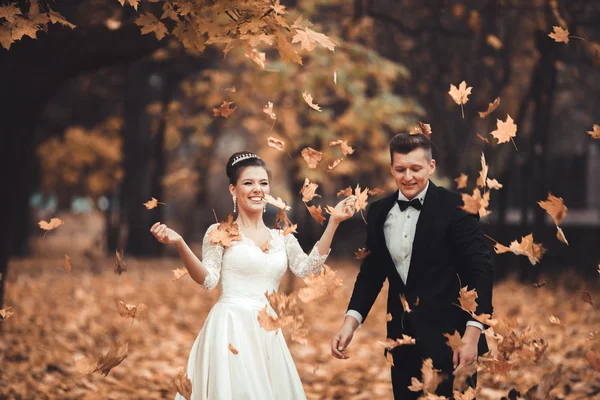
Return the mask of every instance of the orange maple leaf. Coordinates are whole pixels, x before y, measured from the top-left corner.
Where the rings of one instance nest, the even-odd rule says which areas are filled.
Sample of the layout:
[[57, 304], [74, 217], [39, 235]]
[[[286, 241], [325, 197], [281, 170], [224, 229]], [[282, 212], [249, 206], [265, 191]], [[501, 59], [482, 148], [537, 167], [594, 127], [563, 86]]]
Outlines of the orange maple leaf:
[[265, 194], [263, 200], [269, 204], [270, 204], [278, 208], [286, 211], [291, 209], [291, 207], [287, 205], [287, 203], [283, 201], [280, 197], [275, 198], [273, 197], [269, 194]]
[[533, 236], [534, 235], [530, 234], [522, 238], [522, 240], [520, 243], [516, 240], [512, 242], [509, 247], [504, 246], [499, 243], [495, 243], [494, 249], [498, 255], [503, 253], [511, 252], [517, 255], [522, 255], [527, 256], [531, 264], [534, 265], [539, 262], [543, 255], [546, 251], [542, 244], [538, 244], [534, 242]]
[[312, 169], [316, 168], [318, 163], [322, 160], [323, 156], [323, 153], [313, 149], [310, 147], [305, 147], [301, 152], [301, 154], [304, 159], [308, 165], [308, 167]]
[[479, 188], [475, 188], [472, 195], [465, 193], [461, 193], [462, 199], [464, 204], [460, 208], [469, 213], [474, 214], [479, 214], [481, 218], [488, 215], [492, 212], [486, 209], [489, 205], [489, 191], [484, 193], [482, 197]]
[[282, 230], [282, 235], [285, 236], [291, 233], [296, 232], [297, 225], [291, 223], [284, 210], [280, 209], [276, 215], [275, 228]]
[[155, 198], [153, 197], [150, 198], [152, 199], [147, 202], [142, 204], [148, 209], [151, 209], [155, 208], [160, 204], [166, 205], [166, 203], [160, 202]]
[[173, 281], [181, 279], [184, 276], [188, 274], [188, 273], [187, 269], [183, 268], [178, 268], [174, 270], [172, 270], [174, 276]]
[[360, 260], [362, 260], [366, 258], [371, 252], [372, 251], [365, 249], [367, 248], [359, 248], [355, 253], [355, 259]]
[[507, 115], [507, 121], [502, 121], [497, 118], [497, 129], [491, 132], [491, 134], [494, 138], [498, 139], [498, 144], [507, 142], [516, 136], [517, 126], [509, 115]]
[[41, 229], [48, 231], [52, 230], [64, 224], [64, 223], [61, 219], [57, 218], [53, 218], [48, 222], [46, 222], [42, 220], [38, 222], [39, 225]]
[[307, 204], [307, 208], [312, 217], [322, 226], [323, 222], [327, 219], [323, 216], [323, 210], [320, 205], [315, 207], [316, 206], [308, 206]]
[[141, 27], [141, 34], [147, 34], [154, 33], [157, 39], [160, 40], [166, 36], [169, 33], [167, 27], [152, 14], [148, 12], [139, 15], [135, 21], [135, 24]]
[[422, 134], [426, 136], [430, 141], [431, 139], [432, 132], [431, 128], [431, 124], [425, 124], [419, 121], [417, 126], [412, 128], [409, 132], [410, 135]]
[[467, 87], [466, 81], [462, 81], [457, 89], [452, 83], [450, 86], [449, 94], [455, 102], [456, 104], [461, 105], [462, 116], [464, 119], [464, 112], [463, 105], [469, 101], [468, 97], [471, 93], [472, 87]]
[[275, 149], [280, 151], [284, 151], [285, 149], [285, 142], [279, 139], [269, 136], [268, 139], [268, 146]]
[[269, 101], [263, 108], [263, 112], [268, 115], [271, 119], [275, 120], [277, 119], [276, 115], [273, 110], [273, 103]]
[[557, 224], [557, 233], [556, 235], [558, 240], [562, 242], [566, 245], [569, 246], [568, 240], [567, 240], [565, 235], [562, 229]]
[[328, 145], [333, 146], [340, 145], [342, 151], [345, 156], [347, 156], [354, 153], [355, 149], [348, 145], [347, 141], [345, 140], [337, 140], [335, 141], [331, 141]]
[[566, 44], [569, 42], [569, 33], [568, 29], [563, 29], [562, 27], [558, 26], [553, 26], [553, 32], [551, 32], [548, 36], [557, 42], [562, 42]]
[[378, 341], [375, 343], [387, 349], [391, 350], [399, 346], [406, 345], [415, 345], [417, 340], [408, 335], [402, 334], [402, 338], [398, 338], [394, 340], [395, 339], [388, 338], [384, 341]]
[[468, 175], [461, 173], [462, 174], [458, 177], [453, 179], [457, 182], [457, 190], [460, 189], [465, 188], [467, 185], [468, 179]]
[[224, 101], [223, 102], [219, 108], [213, 108], [213, 116], [221, 116], [227, 118], [230, 116], [237, 107], [232, 108], [232, 109], [228, 107], [235, 102]]
[[209, 238], [211, 242], [216, 245], [220, 245], [225, 248], [229, 248], [232, 244], [233, 241], [238, 241], [242, 239], [241, 234], [239, 230], [239, 226], [233, 220], [233, 216], [230, 214], [228, 217], [227, 221], [221, 221], [217, 227], [209, 232]]
[[492, 102], [494, 103], [489, 103], [488, 108], [487, 110], [483, 112], [479, 112], [480, 118], [484, 118], [486, 117], [494, 111], [499, 106], [500, 102], [500, 98], [498, 97]]
[[487, 187], [491, 189], [498, 190], [502, 188], [504, 186], [495, 179], [493, 179], [487, 178], [486, 183]]
[[566, 215], [568, 208], [564, 204], [563, 199], [555, 196], [548, 192], [547, 200], [538, 201], [538, 203], [552, 218], [554, 222], [557, 226], [561, 224], [562, 221]]
[[600, 125], [596, 124], [594, 124], [592, 130], [593, 131], [587, 131], [588, 134], [594, 139], [600, 139]]
[[447, 340], [446, 344], [450, 347], [451, 347], [453, 351], [455, 351], [461, 348], [464, 344], [462, 341], [462, 338], [460, 334], [455, 329], [455, 332], [451, 335], [447, 333], [443, 333]]
[[353, 191], [351, 187], [350, 186], [346, 188], [341, 190], [337, 193], [337, 197], [338, 197], [342, 196], [347, 197], [351, 195], [352, 195]]
[[312, 95], [304, 91], [302, 95], [305, 101], [309, 106], [317, 111], [321, 112], [322, 111], [319, 105], [314, 103], [313, 104], [313, 99]]
[[361, 191], [360, 185], [358, 183], [354, 191], [354, 195], [356, 196], [355, 206], [356, 212], [363, 210], [366, 210], [368, 203], [368, 191], [369, 191], [368, 187]]
[[333, 270], [332, 270], [326, 263], [318, 274], [313, 274], [303, 280], [307, 287], [299, 290], [298, 297], [305, 303], [309, 302], [322, 297], [332, 295], [339, 288], [343, 285], [343, 279], [336, 276], [336, 271]]
[[316, 47], [317, 43], [331, 51], [335, 50], [336, 43], [324, 34], [316, 32], [308, 27], [301, 29], [296, 29], [296, 32], [292, 39], [292, 43], [300, 42], [302, 49], [312, 52]]
[[118, 0], [121, 5], [124, 6], [127, 1], [136, 11], [137, 11], [139, 0]]
[[302, 201], [306, 203], [307, 202], [311, 201], [314, 197], [321, 197], [321, 195], [316, 194], [316, 189], [317, 189], [319, 185], [315, 183], [311, 183], [308, 178], [305, 178], [305, 180], [302, 188], [300, 192], [302, 195]]
[[460, 288], [459, 296], [459, 300], [461, 308], [467, 312], [474, 313], [477, 307], [477, 303], [476, 299], [478, 298], [478, 293], [477, 295], [476, 289], [467, 290], [467, 286]]

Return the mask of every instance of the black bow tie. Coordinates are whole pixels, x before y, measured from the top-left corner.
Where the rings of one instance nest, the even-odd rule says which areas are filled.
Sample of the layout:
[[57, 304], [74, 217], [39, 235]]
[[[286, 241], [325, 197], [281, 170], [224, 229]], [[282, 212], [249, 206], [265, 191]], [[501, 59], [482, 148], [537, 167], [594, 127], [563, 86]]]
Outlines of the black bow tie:
[[415, 198], [410, 201], [398, 200], [397, 201], [397, 202], [401, 210], [401, 211], [405, 211], [409, 206], [411, 206], [418, 210], [421, 210], [422, 206], [421, 202], [416, 198]]

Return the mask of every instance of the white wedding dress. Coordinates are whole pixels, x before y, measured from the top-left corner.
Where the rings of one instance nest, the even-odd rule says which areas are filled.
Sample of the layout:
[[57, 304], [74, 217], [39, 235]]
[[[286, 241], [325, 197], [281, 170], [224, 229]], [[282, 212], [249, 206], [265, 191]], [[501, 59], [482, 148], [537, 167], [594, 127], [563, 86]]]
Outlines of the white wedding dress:
[[[261, 327], [257, 319], [259, 312], [268, 302], [264, 292], [276, 292], [288, 266], [294, 274], [302, 278], [320, 271], [328, 254], [320, 255], [316, 245], [308, 256], [304, 253], [297, 240], [292, 234], [283, 236], [279, 230], [272, 229], [269, 250], [265, 252], [252, 240], [244, 236], [227, 249], [210, 242], [208, 233], [219, 225], [213, 224], [208, 229], [203, 240], [202, 263], [210, 271], [202, 286], [207, 290], [215, 288], [221, 277], [221, 296], [210, 312], [190, 352], [187, 368], [187, 373], [192, 382], [192, 395], [190, 400], [293, 400], [306, 398], [298, 373], [281, 331], [268, 331]], [[231, 344], [239, 354], [234, 354], [229, 348]], [[184, 400], [183, 396], [176, 394], [176, 400]]]

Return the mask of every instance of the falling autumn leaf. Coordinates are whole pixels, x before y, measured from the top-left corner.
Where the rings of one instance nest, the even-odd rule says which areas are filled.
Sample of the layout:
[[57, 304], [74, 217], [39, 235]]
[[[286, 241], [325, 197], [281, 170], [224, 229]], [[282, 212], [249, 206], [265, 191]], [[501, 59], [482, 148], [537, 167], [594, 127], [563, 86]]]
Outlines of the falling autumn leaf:
[[166, 203], [160, 202], [158, 202], [156, 198], [152, 197], [151, 200], [143, 204], [147, 209], [151, 209], [155, 208], [160, 204], [166, 205]]
[[305, 147], [301, 152], [302, 157], [303, 157], [307, 164], [309, 168], [313, 169], [317, 167], [317, 164], [321, 161], [323, 157], [323, 153], [320, 152], [309, 147]]
[[273, 110], [273, 103], [269, 101], [263, 108], [263, 112], [268, 115], [271, 119], [275, 120], [277, 119], [276, 115]]
[[356, 212], [358, 212], [362, 210], [366, 210], [368, 203], [368, 193], [369, 189], [367, 188], [361, 191], [360, 185], [357, 184], [357, 185], [354, 191], [354, 195], [356, 196], [355, 206]]
[[308, 27], [303, 28], [305, 29], [296, 29], [296, 32], [292, 39], [292, 43], [300, 42], [302, 49], [312, 52], [316, 47], [317, 43], [331, 51], [334, 51], [336, 43], [324, 34], [316, 32]]
[[64, 267], [66, 272], [69, 274], [72, 268], [70, 261], [70, 257], [69, 256], [65, 254], [65, 263]]
[[333, 146], [340, 145], [342, 151], [345, 156], [347, 156], [354, 153], [355, 149], [348, 145], [347, 141], [337, 140], [335, 141], [331, 141], [328, 145]]
[[564, 204], [563, 199], [555, 196], [548, 192], [548, 196], [546, 200], [538, 201], [538, 205], [546, 211], [552, 218], [554, 222], [557, 226], [561, 224], [562, 221], [566, 215], [568, 209]]
[[311, 205], [311, 206], [306, 205], [307, 208], [312, 217], [322, 226], [323, 222], [327, 219], [323, 216], [323, 210], [319, 204], [319, 206], [315, 206]]
[[351, 195], [352, 195], [353, 191], [351, 187], [350, 186], [346, 188], [341, 190], [337, 193], [337, 197], [338, 197], [342, 196], [347, 197]]
[[174, 277], [172, 280], [175, 281], [180, 279], [184, 276], [188, 274], [188, 272], [186, 268], [178, 268], [174, 270], [172, 270]]
[[267, 310], [269, 305], [265, 305], [260, 311], [257, 318], [259, 323], [261, 327], [268, 331], [275, 331], [283, 327], [284, 321], [276, 317], [270, 316]]
[[124, 254], [123, 250], [118, 250], [117, 248], [116, 253], [116, 257], [114, 269], [114, 273], [120, 276], [123, 272], [127, 271], [127, 265], [125, 261], [124, 260]]
[[456, 331], [451, 335], [447, 333], [443, 333], [447, 340], [446, 344], [454, 351], [455, 351], [461, 348], [464, 344], [462, 341], [462, 338], [458, 331], [454, 330]]
[[465, 188], [467, 185], [468, 179], [468, 175], [461, 173], [462, 174], [458, 177], [453, 179], [457, 182], [457, 190], [460, 189]]
[[367, 194], [370, 196], [373, 195], [377, 195], [386, 192], [382, 189], [378, 188], [373, 188], [375, 189], [368, 190]]
[[600, 125], [596, 124], [594, 124], [592, 130], [593, 131], [587, 131], [588, 134], [594, 139], [600, 139]]
[[489, 205], [489, 191], [484, 193], [482, 197], [479, 188], [475, 188], [472, 195], [465, 193], [461, 193], [463, 204], [460, 208], [469, 213], [474, 214], [479, 214], [481, 218], [488, 215], [492, 212], [486, 209]]
[[97, 363], [97, 368], [93, 372], [97, 371], [101, 371], [102, 374], [106, 376], [109, 374], [112, 369], [121, 364], [121, 363], [128, 355], [128, 342], [124, 344], [112, 346], [108, 353], [100, 358]]
[[227, 221], [221, 221], [217, 227], [209, 232], [209, 238], [212, 244], [221, 246], [225, 248], [229, 248], [232, 244], [233, 241], [240, 241], [242, 238], [238, 225], [233, 220], [233, 216], [230, 214], [228, 217]]
[[533, 286], [534, 288], [538, 288], [542, 287], [546, 285], [546, 281], [543, 281], [542, 279], [542, 281], [534, 283]]
[[454, 390], [454, 399], [457, 400], [474, 400], [476, 396], [478, 393], [478, 389], [472, 388], [474, 387], [470, 387], [463, 393], [457, 390]]
[[384, 353], [387, 360], [391, 365], [392, 367], [396, 366], [394, 364], [392, 352], [388, 351]]
[[235, 86], [231, 86], [233, 87], [223, 89], [223, 90], [228, 91], [232, 93], [236, 93], [237, 90]]
[[504, 186], [495, 179], [493, 179], [487, 178], [486, 183], [487, 187], [491, 189], [498, 190], [502, 188]]
[[304, 303], [308, 303], [319, 298], [326, 296], [331, 296], [337, 289], [341, 287], [343, 283], [343, 279], [336, 276], [336, 271], [333, 270], [325, 263], [319, 274], [313, 274], [304, 279], [304, 283], [308, 286], [299, 290], [298, 296]]
[[[434, 393], [442, 379], [439, 375], [440, 370], [433, 368], [433, 362], [431, 358], [428, 358], [423, 361], [423, 364], [421, 369], [422, 377], [422, 382], [415, 377], [411, 377], [411, 384], [408, 389], [412, 391], [418, 392], [422, 390], [426, 396]], [[428, 399], [431, 397], [424, 397]]]
[[172, 382], [173, 386], [175, 386], [177, 392], [187, 400], [191, 400], [192, 392], [192, 385], [191, 381], [187, 375], [184, 367], [178, 367], [176, 375]]
[[229, 343], [228, 348], [231, 352], [231, 353], [235, 355], [239, 354], [238, 350], [231, 344], [230, 345]]
[[489, 103], [488, 108], [487, 110], [483, 112], [479, 112], [480, 118], [485, 118], [495, 110], [496, 110], [500, 103], [500, 98], [498, 97], [492, 102], [494, 103]]
[[291, 207], [287, 205], [287, 203], [283, 201], [280, 197], [275, 198], [273, 197], [269, 194], [265, 194], [263, 200], [269, 204], [270, 204], [278, 208], [286, 211], [291, 209]]
[[372, 251], [365, 249], [367, 248], [359, 248], [355, 253], [355, 259], [360, 260], [364, 260], [371, 252]]
[[578, 292], [580, 295], [582, 300], [587, 303], [593, 306], [594, 306], [594, 303], [590, 294], [590, 293], [587, 292], [583, 290], [578, 290]]
[[560, 325], [561, 323], [560, 319], [552, 315], [549, 317], [549, 321], [550, 323]]
[[512, 138], [516, 136], [517, 126], [508, 114], [506, 121], [502, 121], [499, 119], [497, 119], [497, 129], [491, 132], [491, 134], [494, 138], [498, 139], [498, 144], [508, 142]]
[[267, 240], [260, 248], [263, 253], [267, 253], [270, 247], [270, 242]]
[[343, 158], [339, 158], [335, 160], [334, 161], [331, 165], [328, 165], [328, 170], [330, 171], [332, 170], [340, 164], [343, 160]]
[[317, 189], [319, 185], [315, 183], [311, 183], [308, 178], [305, 178], [305, 180], [302, 188], [300, 192], [302, 195], [302, 201], [306, 203], [310, 201], [315, 197], [321, 197], [321, 195], [316, 194], [316, 189]]
[[268, 146], [275, 149], [280, 151], [284, 151], [285, 149], [285, 142], [279, 139], [269, 136], [268, 139]]
[[485, 157], [483, 151], [481, 157], [481, 162], [482, 168], [479, 176], [476, 183], [478, 187], [485, 188], [486, 184], [486, 181], [489, 168], [486, 162]]
[[250, 52], [246, 52], [245, 55], [248, 58], [261, 69], [263, 70], [265, 69], [266, 57], [266, 53], [264, 52], [260, 52], [256, 49], [252, 49]]
[[474, 313], [477, 307], [477, 303], [476, 299], [478, 298], [478, 293], [477, 295], [476, 289], [468, 290], [466, 286], [460, 289], [459, 296], [459, 300], [461, 308], [467, 312]]
[[403, 293], [402, 295], [401, 293], [400, 297], [401, 303], [403, 308], [406, 313], [408, 313], [412, 312], [412, 311]]
[[398, 338], [394, 340], [395, 339], [388, 338], [384, 341], [377, 341], [376, 344], [385, 348], [391, 350], [399, 346], [408, 345], [415, 345], [417, 340], [408, 335], [402, 334], [402, 338]]
[[567, 240], [565, 235], [562, 229], [557, 224], [557, 233], [556, 235], [558, 240], [565, 244], [565, 245], [569, 246], [568, 240]]
[[541, 244], [534, 243], [533, 235], [531, 234], [521, 238], [523, 239], [520, 243], [516, 240], [512, 242], [509, 247], [504, 246], [499, 243], [495, 243], [494, 249], [498, 255], [507, 252], [511, 252], [517, 255], [522, 255], [527, 256], [531, 264], [534, 265], [539, 262], [546, 250]]
[[562, 42], [566, 44], [569, 42], [569, 31], [566, 29], [564, 29], [559, 26], [553, 26], [553, 32], [551, 32], [548, 36], [557, 42]]
[[431, 129], [431, 125], [429, 124], [425, 124], [419, 121], [417, 126], [412, 128], [409, 132], [410, 135], [422, 134], [427, 137], [427, 139], [431, 140], [432, 131]]
[[302, 95], [305, 101], [309, 106], [317, 111], [321, 112], [322, 111], [318, 104], [314, 104], [313, 101], [312, 95], [304, 91]]
[[14, 311], [13, 311], [12, 307], [6, 307], [8, 308], [0, 309], [0, 321], [3, 321], [14, 315]]
[[48, 231], [52, 230], [64, 224], [64, 223], [61, 219], [57, 218], [53, 218], [48, 222], [46, 222], [42, 220], [38, 223], [41, 229]]
[[137, 319], [142, 322], [147, 316], [147, 312], [148, 308], [145, 304], [141, 303], [138, 305], [127, 304], [121, 300], [117, 300], [117, 309], [119, 313], [122, 318], [128, 318]]
[[230, 116], [237, 107], [237, 106], [233, 108], [229, 108], [230, 105], [234, 103], [235, 102], [224, 101], [223, 102], [219, 108], [213, 108], [213, 116], [221, 116], [227, 118]]
[[466, 81], [462, 81], [458, 88], [452, 84], [450, 86], [449, 94], [452, 98], [456, 104], [461, 105], [462, 116], [464, 119], [464, 110], [462, 109], [463, 105], [469, 101], [468, 97], [471, 93], [472, 87], [467, 87]]

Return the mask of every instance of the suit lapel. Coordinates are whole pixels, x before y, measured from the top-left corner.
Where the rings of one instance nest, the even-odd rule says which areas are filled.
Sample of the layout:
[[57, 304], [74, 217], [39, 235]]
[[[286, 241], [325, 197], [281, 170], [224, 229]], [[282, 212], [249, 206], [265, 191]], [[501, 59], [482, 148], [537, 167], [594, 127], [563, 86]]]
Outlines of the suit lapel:
[[407, 288], [414, 284], [420, 274], [423, 270], [423, 266], [430, 244], [429, 233], [432, 228], [436, 213], [439, 208], [438, 199], [438, 188], [430, 181], [421, 212], [418, 219], [412, 249], [412, 255], [406, 284]]

